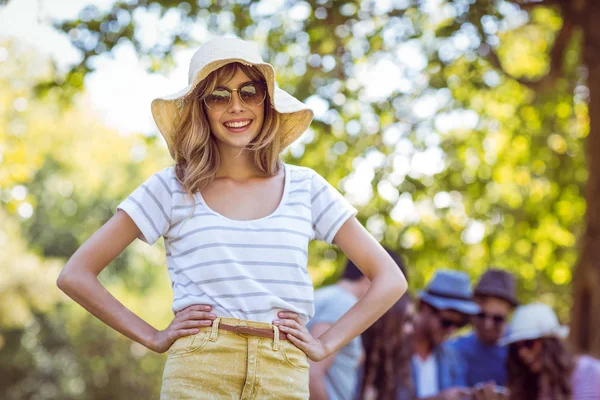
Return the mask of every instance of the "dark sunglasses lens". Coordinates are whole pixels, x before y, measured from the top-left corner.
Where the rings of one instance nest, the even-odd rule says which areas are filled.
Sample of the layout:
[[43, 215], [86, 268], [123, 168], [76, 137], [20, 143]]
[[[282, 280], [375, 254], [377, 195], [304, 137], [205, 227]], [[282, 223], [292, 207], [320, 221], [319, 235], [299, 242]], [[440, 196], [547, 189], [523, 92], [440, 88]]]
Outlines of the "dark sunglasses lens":
[[448, 329], [452, 327], [460, 327], [460, 323], [458, 323], [454, 321], [445, 319], [441, 319], [441, 325], [443, 328]]
[[529, 349], [533, 348], [535, 341], [533, 340], [525, 340], [521, 341], [515, 342], [515, 347], [518, 349], [524, 347]]
[[527, 341], [523, 341], [522, 344], [523, 346], [528, 348], [529, 349], [533, 348], [535, 341], [531, 340], [525, 340]]
[[505, 321], [505, 317], [497, 315], [489, 315], [485, 313], [480, 313], [476, 315], [479, 319], [484, 320], [488, 318], [490, 318], [492, 319], [494, 323], [499, 325], [504, 323]]
[[243, 102], [251, 106], [256, 106], [261, 104], [264, 100], [266, 96], [266, 92], [264, 86], [259, 83], [251, 83], [244, 86], [238, 91]]
[[228, 105], [231, 99], [231, 94], [229, 91], [222, 89], [217, 89], [205, 98], [205, 103], [210, 109], [215, 110], [221, 110], [225, 109]]

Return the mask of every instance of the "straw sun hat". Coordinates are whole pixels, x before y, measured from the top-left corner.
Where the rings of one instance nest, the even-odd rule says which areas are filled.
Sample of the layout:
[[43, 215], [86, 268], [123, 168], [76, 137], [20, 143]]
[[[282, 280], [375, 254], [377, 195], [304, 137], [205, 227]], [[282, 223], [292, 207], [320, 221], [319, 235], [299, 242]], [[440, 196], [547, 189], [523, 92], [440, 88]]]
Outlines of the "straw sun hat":
[[207, 77], [210, 73], [230, 63], [237, 62], [256, 67], [265, 78], [272, 108], [280, 114], [281, 120], [279, 129], [283, 148], [287, 147], [306, 131], [313, 118], [313, 112], [304, 104], [286, 92], [275, 86], [275, 73], [273, 67], [269, 64], [264, 62], [258, 51], [251, 43], [235, 38], [217, 38], [209, 41], [200, 47], [193, 56], [190, 63], [188, 75], [188, 85], [176, 93], [158, 98], [153, 100], [151, 106], [152, 115], [161, 133], [165, 139], [171, 155], [174, 159], [173, 135], [187, 96], [191, 94], [197, 84]]

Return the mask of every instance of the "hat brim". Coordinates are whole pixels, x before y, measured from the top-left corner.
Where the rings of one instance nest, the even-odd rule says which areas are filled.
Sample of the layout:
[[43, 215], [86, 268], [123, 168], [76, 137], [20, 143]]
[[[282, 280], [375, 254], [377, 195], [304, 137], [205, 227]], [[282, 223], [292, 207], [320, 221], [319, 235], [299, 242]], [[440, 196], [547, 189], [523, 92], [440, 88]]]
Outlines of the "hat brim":
[[167, 143], [171, 156], [175, 158], [173, 145], [175, 132], [186, 97], [191, 94], [195, 87], [212, 72], [228, 64], [236, 62], [256, 67], [265, 78], [269, 97], [271, 102], [270, 106], [280, 115], [279, 133], [281, 138], [281, 146], [282, 150], [299, 138], [309, 127], [314, 115], [312, 110], [303, 103], [283, 90], [275, 86], [275, 74], [272, 66], [267, 63], [253, 63], [240, 57], [231, 59], [219, 60], [208, 64], [198, 73], [192, 83], [175, 93], [154, 99], [151, 104], [152, 116], [159, 130]]
[[505, 301], [509, 303], [513, 307], [517, 307], [519, 304], [518, 300], [515, 297], [505, 293], [500, 290], [496, 291], [491, 289], [476, 289], [474, 292], [474, 296], [484, 296], [495, 297]]
[[424, 291], [419, 291], [419, 298], [423, 301], [440, 310], [452, 310], [457, 311], [464, 314], [471, 315], [477, 314], [480, 310], [479, 306], [475, 302], [467, 300], [453, 299], [432, 295]]
[[560, 326], [556, 331], [550, 332], [534, 332], [528, 331], [514, 332], [510, 333], [499, 341], [500, 345], [505, 346], [517, 342], [527, 340], [531, 340], [543, 338], [553, 337], [560, 338], [564, 338], [568, 337], [570, 331], [568, 326]]

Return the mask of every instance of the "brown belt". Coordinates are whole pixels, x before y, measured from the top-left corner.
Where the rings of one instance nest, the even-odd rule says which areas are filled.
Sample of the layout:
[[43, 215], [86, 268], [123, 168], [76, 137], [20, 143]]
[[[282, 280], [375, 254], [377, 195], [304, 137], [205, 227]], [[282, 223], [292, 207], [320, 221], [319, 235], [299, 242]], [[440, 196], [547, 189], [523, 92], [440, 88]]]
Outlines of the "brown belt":
[[[260, 328], [256, 328], [247, 326], [239, 325], [236, 326], [219, 323], [218, 328], [221, 329], [237, 333], [243, 335], [249, 335], [262, 337], [274, 339], [274, 332], [272, 329]], [[288, 340], [287, 335], [280, 331], [279, 334], [279, 340]]]

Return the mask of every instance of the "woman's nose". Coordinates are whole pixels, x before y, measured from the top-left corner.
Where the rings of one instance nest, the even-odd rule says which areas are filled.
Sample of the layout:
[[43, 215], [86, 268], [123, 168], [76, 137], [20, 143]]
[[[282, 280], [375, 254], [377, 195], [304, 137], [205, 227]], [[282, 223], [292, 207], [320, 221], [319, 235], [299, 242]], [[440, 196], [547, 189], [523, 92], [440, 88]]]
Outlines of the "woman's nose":
[[229, 106], [230, 112], [235, 113], [237, 113], [243, 111], [245, 106], [240, 97], [237, 91], [232, 91], [232, 97]]
[[522, 360], [526, 362], [527, 362], [528, 357], [526, 356], [528, 355], [526, 349], [525, 349], [522, 347], [520, 347], [518, 351], [518, 354], [521, 359]]

